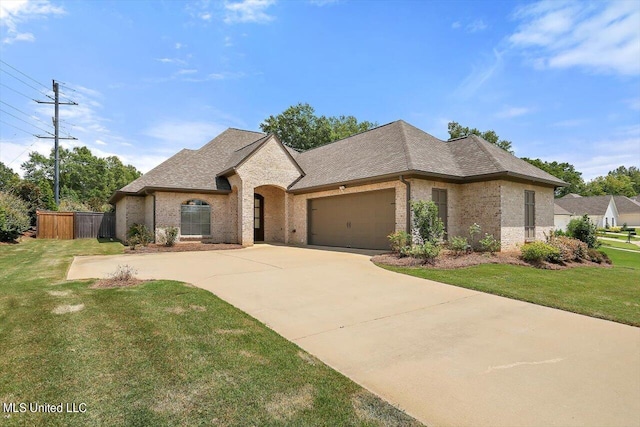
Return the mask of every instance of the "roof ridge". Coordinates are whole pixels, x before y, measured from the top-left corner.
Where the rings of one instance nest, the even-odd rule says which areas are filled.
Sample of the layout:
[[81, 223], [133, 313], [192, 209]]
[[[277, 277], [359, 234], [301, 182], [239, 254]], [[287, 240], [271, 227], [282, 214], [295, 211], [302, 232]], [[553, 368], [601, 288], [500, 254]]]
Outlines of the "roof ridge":
[[508, 171], [499, 161], [499, 160], [494, 157], [487, 148], [482, 142], [490, 143], [486, 141], [482, 138], [476, 135], [472, 134], [468, 136], [474, 141], [479, 148], [488, 156], [492, 164], [497, 167], [499, 172]]
[[403, 120], [395, 120], [397, 121], [390, 122], [383, 125], [378, 126], [374, 128], [359, 132], [355, 134], [333, 141], [328, 142], [301, 152], [304, 153], [323, 147], [351, 138], [355, 136], [376, 130], [390, 125], [394, 123], [402, 121]]
[[402, 145], [404, 150], [406, 163], [407, 167], [407, 170], [412, 170], [413, 168], [413, 160], [410, 153], [408, 145], [406, 132], [405, 127], [403, 124], [408, 124], [402, 120], [398, 120], [397, 122], [402, 126], [400, 126], [402, 138]]
[[257, 134], [267, 135], [266, 133], [262, 132], [249, 130], [232, 127], [230, 127], [226, 129], [229, 130], [235, 130], [244, 132], [259, 133]]
[[232, 152], [238, 152], [268, 137], [272, 136], [274, 134], [265, 134], [265, 135], [244, 146], [237, 149]]

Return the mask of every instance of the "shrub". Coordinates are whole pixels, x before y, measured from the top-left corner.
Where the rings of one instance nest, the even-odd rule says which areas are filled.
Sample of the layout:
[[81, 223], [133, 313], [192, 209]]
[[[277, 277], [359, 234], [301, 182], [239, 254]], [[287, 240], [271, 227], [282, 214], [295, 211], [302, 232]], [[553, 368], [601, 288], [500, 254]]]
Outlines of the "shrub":
[[540, 262], [546, 260], [546, 261], [557, 262], [560, 258], [560, 251], [556, 248], [546, 243], [539, 241], [535, 241], [524, 245], [521, 250], [522, 256], [523, 259], [528, 262]]
[[492, 254], [500, 250], [501, 245], [499, 241], [495, 239], [492, 234], [485, 234], [485, 236], [479, 241], [479, 245], [481, 250], [487, 252], [487, 251]]
[[567, 234], [571, 237], [575, 238], [587, 244], [589, 248], [596, 248], [600, 245], [597, 239], [596, 227], [586, 214], [581, 218], [571, 220], [567, 227]]
[[620, 227], [616, 226], [613, 226], [609, 227], [609, 232], [617, 233], [621, 231], [623, 229]]
[[472, 247], [476, 247], [475, 236], [480, 234], [481, 232], [481, 227], [479, 224], [475, 223], [469, 227], [469, 231], [470, 241]]
[[593, 262], [610, 264], [612, 263], [610, 259], [606, 253], [602, 251], [594, 249], [588, 249], [587, 256], [587, 258]]
[[414, 258], [422, 259], [424, 262], [428, 262], [432, 263], [435, 258], [439, 255], [441, 247], [436, 243], [430, 242], [426, 242], [421, 245], [413, 245], [408, 251], [408, 255]]
[[444, 233], [444, 226], [443, 222], [438, 216], [438, 206], [432, 201], [421, 201], [412, 201], [411, 206], [413, 213], [413, 225], [418, 235], [422, 241], [421, 243], [434, 243], [440, 240]]
[[552, 235], [557, 237], [566, 236], [567, 236], [567, 233], [561, 229], [557, 229], [552, 231]]
[[402, 249], [410, 245], [411, 241], [411, 236], [405, 231], [399, 231], [392, 233], [387, 236], [390, 242], [391, 250], [395, 253], [402, 255]]
[[137, 274], [137, 270], [130, 265], [124, 264], [126, 265], [118, 265], [118, 266], [115, 272], [109, 275], [109, 279], [120, 282], [127, 282], [135, 278], [135, 274]]
[[30, 224], [29, 209], [26, 203], [20, 198], [10, 193], [0, 192], [0, 241], [4, 242], [13, 241], [30, 228]]
[[547, 238], [547, 243], [560, 251], [560, 261], [579, 261], [588, 257], [588, 247], [586, 243], [574, 238], [563, 236], [557, 237], [553, 235]]
[[177, 241], [179, 230], [177, 227], [171, 226], [165, 228], [165, 246], [174, 246]]
[[147, 228], [144, 224], [133, 224], [129, 229], [127, 235], [127, 242], [134, 250], [137, 245], [147, 246], [153, 239], [153, 235]]
[[459, 236], [454, 236], [449, 240], [448, 244], [450, 249], [453, 250], [456, 255], [460, 255], [466, 252], [470, 249], [467, 238]]

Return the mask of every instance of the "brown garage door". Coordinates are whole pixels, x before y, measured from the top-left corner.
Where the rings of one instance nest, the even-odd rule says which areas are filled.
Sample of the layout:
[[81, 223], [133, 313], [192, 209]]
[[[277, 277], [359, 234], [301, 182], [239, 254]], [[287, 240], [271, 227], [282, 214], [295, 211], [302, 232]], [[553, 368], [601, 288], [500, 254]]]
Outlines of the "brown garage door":
[[317, 245], [347, 247], [371, 249], [389, 249], [389, 242], [387, 236], [395, 230], [395, 189], [391, 189], [312, 199], [308, 200], [309, 224], [309, 231], [308, 240], [310, 244]]

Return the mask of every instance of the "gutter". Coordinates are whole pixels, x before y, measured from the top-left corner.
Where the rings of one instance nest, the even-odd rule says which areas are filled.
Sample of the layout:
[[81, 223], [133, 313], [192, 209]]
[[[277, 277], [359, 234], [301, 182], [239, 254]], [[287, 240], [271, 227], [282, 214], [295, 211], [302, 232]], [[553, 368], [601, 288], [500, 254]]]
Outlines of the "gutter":
[[405, 227], [407, 233], [411, 234], [411, 208], [410, 204], [411, 196], [411, 185], [410, 181], [405, 180], [403, 175], [399, 175], [399, 179], [406, 187], [406, 222]]

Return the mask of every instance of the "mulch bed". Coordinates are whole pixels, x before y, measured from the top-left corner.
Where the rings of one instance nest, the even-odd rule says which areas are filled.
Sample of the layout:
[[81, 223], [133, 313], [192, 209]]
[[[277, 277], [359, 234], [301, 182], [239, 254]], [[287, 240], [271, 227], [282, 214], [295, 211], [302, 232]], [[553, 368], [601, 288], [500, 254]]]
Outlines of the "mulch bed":
[[244, 246], [237, 244], [217, 243], [195, 242], [182, 242], [169, 247], [164, 245], [150, 244], [146, 247], [138, 246], [134, 249], [130, 246], [125, 248], [125, 253], [148, 253], [171, 252], [205, 251], [218, 250], [225, 250], [240, 249]]
[[611, 265], [604, 263], [600, 264], [593, 262], [584, 260], [581, 262], [569, 262], [561, 264], [555, 264], [547, 262], [543, 262], [535, 265], [522, 260], [519, 252], [499, 252], [494, 254], [473, 252], [469, 254], [457, 255], [451, 251], [444, 251], [431, 263], [424, 264], [422, 260], [409, 257], [400, 257], [396, 254], [388, 253], [377, 255], [371, 258], [372, 262], [385, 265], [403, 267], [419, 267], [433, 269], [452, 269], [463, 268], [483, 264], [504, 264], [525, 266], [553, 270], [561, 270], [569, 268], [588, 266], [603, 267], [611, 267]]
[[121, 280], [108, 278], [99, 280], [92, 284], [89, 288], [94, 289], [101, 289], [116, 288], [129, 287], [138, 285], [147, 281], [139, 279], [131, 278], [127, 280]]

